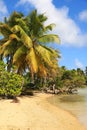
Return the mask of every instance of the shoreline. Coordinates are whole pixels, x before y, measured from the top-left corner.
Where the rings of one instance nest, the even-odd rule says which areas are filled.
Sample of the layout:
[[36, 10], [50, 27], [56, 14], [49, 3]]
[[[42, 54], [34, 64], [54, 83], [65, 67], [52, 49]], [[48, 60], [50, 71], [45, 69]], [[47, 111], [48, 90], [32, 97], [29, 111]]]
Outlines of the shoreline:
[[[74, 97], [74, 100], [75, 100], [77, 101], [75, 104], [75, 101], [73, 103], [71, 95], [68, 96], [68, 95], [59, 95], [55, 97], [55, 95], [51, 97], [53, 98], [48, 98], [48, 102], [59, 108], [69, 112], [69, 113], [77, 119], [80, 123], [81, 124], [85, 127], [86, 127], [87, 130], [87, 113], [86, 108], [87, 104], [86, 107], [83, 103], [81, 106], [82, 101], [81, 103], [79, 102], [78, 101], [79, 99], [80, 101], [79, 96], [78, 97], [76, 93], [76, 97]], [[63, 98], [64, 99], [64, 97], [65, 97], [65, 99], [64, 101], [66, 101], [66, 102], [61, 102], [61, 98]], [[70, 97], [71, 102], [68, 103], [69, 97]], [[67, 96], [68, 97], [67, 99], [66, 97], [65, 96]]]
[[[51, 107], [51, 112], [54, 112], [57, 116], [57, 114], [62, 116], [62, 114], [65, 119], [64, 115], [68, 116], [65, 118], [67, 119], [66, 123], [69, 121], [70, 124], [70, 121], [66, 118], [68, 118], [69, 115], [70, 119], [70, 120], [75, 121], [77, 122], [72, 122], [69, 129], [70, 130], [81, 130], [79, 129], [83, 130], [87, 130], [87, 126], [86, 128], [78, 119], [75, 115], [76, 114], [74, 114], [71, 112], [65, 109], [64, 109], [61, 107], [57, 105], [57, 106], [51, 103], [46, 99], [48, 99], [53, 96], [56, 96], [52, 94], [48, 94], [46, 95], [47, 97], [45, 99], [45, 105], [44, 103], [43, 107], [44, 105], [46, 110], [46, 107], [49, 112]], [[71, 127], [73, 125], [75, 124], [73, 123], [77, 123], [78, 125], [79, 126], [81, 127], [76, 127], [77, 126], [76, 124], [75, 127]], [[68, 130], [68, 126], [67, 124], [67, 128], [64, 129], [63, 127], [63, 130]], [[47, 108], [47, 106], [48, 106], [48, 107]], [[50, 106], [50, 107], [49, 108], [49, 106]], [[61, 130], [62, 130], [62, 129], [61, 128]]]
[[0, 100], [0, 130], [59, 130], [87, 130], [78, 120], [78, 119], [71, 114], [69, 112], [55, 106], [51, 104], [47, 101], [47, 98], [51, 97], [53, 95], [41, 93], [35, 93], [35, 95], [33, 96], [19, 97], [19, 103], [12, 103], [12, 100]]

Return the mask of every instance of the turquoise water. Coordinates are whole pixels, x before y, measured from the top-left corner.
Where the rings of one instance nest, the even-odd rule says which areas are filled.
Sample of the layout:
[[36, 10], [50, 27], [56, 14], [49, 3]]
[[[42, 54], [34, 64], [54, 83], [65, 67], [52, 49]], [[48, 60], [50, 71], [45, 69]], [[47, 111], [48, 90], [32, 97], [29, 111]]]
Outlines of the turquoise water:
[[87, 127], [87, 88], [83, 88], [85, 89], [80, 89], [78, 90], [78, 94], [68, 95], [57, 95], [53, 96], [49, 99], [48, 100], [49, 102], [55, 105], [64, 109], [64, 110], [68, 110], [69, 111], [79, 119], [79, 121]]

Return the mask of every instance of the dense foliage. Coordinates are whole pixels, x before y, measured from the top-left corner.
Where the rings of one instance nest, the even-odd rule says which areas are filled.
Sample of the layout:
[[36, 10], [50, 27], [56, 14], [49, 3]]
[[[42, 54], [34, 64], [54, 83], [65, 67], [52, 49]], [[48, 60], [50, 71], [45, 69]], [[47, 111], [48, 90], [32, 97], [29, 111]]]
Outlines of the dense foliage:
[[26, 73], [23, 77], [19, 75], [12, 72], [8, 72], [6, 69], [6, 65], [1, 61], [0, 62], [0, 95], [6, 97], [16, 97], [20, 95], [21, 93], [23, 94], [27, 94], [31, 95], [33, 94], [31, 90], [33, 89], [33, 90], [37, 89], [42, 90], [45, 88], [47, 88], [52, 87], [55, 83], [55, 89], [59, 90], [61, 90], [57, 92], [67, 92], [72, 93], [72, 90], [75, 89], [80, 88], [78, 87], [83, 87], [87, 85], [87, 77], [86, 72], [85, 72], [79, 68], [71, 70], [63, 69], [65, 68], [61, 67], [59, 68], [59, 72], [57, 76], [53, 78], [52, 76], [48, 77], [44, 80], [45, 79], [41, 77], [37, 78], [36, 76], [35, 81], [35, 83], [33, 84], [30, 79], [31, 77], [29, 72]]
[[6, 97], [15, 97], [20, 95], [22, 91], [23, 83], [24, 82], [23, 77], [22, 77], [19, 75], [14, 73], [10, 73], [5, 70], [5, 65], [1, 60], [0, 62], [0, 95]]
[[[41, 77], [37, 78], [35, 78], [35, 87], [41, 90], [42, 89], [46, 88], [50, 88], [51, 87], [55, 84], [55, 89], [60, 89], [62, 92], [64, 89], [64, 92], [69, 90], [71, 87], [72, 91], [73, 89], [76, 90], [78, 89], [76, 88], [79, 88], [86, 87], [87, 83], [87, 77], [86, 72], [80, 69], [80, 68], [70, 70], [66, 69], [63, 65], [61, 68], [60, 66], [58, 70], [59, 70], [57, 75], [53, 78], [53, 74], [52, 76], [49, 76], [45, 79]], [[28, 88], [31, 88], [30, 83], [30, 75], [28, 72], [25, 76], [26, 82]]]
[[61, 86], [62, 83], [62, 87], [67, 87], [68, 88], [70, 87], [75, 88], [82, 87], [87, 84], [86, 83], [85, 76], [86, 78], [86, 76], [84, 71], [79, 68], [78, 67], [75, 71], [75, 69], [69, 70], [63, 68], [65, 67], [60, 67], [60, 71], [58, 77], [57, 75], [57, 80], [60, 80], [60, 84], [57, 86]]

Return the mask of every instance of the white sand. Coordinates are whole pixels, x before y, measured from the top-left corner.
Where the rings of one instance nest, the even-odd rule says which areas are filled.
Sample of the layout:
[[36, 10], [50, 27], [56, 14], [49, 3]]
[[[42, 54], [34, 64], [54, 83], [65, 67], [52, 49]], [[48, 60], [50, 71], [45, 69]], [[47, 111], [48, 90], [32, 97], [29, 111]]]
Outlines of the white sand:
[[19, 99], [19, 103], [12, 103], [12, 100], [0, 100], [0, 130], [86, 130], [79, 122], [75, 117], [68, 112], [54, 106], [50, 104], [45, 99], [51, 95], [43, 94], [36, 94], [35, 96], [31, 97], [20, 97]]

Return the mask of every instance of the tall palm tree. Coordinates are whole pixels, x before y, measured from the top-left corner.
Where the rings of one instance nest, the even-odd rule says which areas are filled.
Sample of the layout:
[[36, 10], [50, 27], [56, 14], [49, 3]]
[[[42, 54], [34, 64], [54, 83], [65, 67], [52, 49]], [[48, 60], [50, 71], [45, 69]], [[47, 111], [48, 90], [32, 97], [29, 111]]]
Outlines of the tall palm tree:
[[[47, 47], [47, 43], [51, 42], [55, 42], [59, 43], [60, 41], [58, 36], [54, 34], [47, 34], [47, 32], [53, 28], [54, 24], [51, 24], [47, 26], [44, 25], [44, 23], [47, 19], [47, 17], [42, 14], [37, 14], [37, 12], [35, 9], [32, 13], [25, 17], [23, 17], [23, 14], [15, 12], [12, 14], [8, 20], [5, 20], [5, 23], [1, 23], [0, 26], [0, 31], [3, 35], [4, 37], [2, 41], [0, 41], [1, 42], [0, 47], [0, 54], [9, 59], [10, 59], [11, 63], [16, 65], [18, 74], [19, 73], [22, 73], [27, 67], [31, 73], [32, 77], [32, 80], [34, 77], [35, 72], [41, 76], [47, 76], [49, 70], [56, 71], [56, 70], [58, 66], [57, 62], [58, 62], [57, 58], [59, 58], [59, 53], [55, 50], [53, 48]], [[5, 52], [7, 51], [8, 53]]]
[[13, 31], [12, 33], [11, 29], [16, 23], [17, 25], [17, 23], [16, 19], [19, 18], [23, 17], [22, 16], [22, 14], [21, 13], [13, 12], [8, 20], [6, 19], [8, 18], [5, 18], [4, 23], [0, 23], [0, 32], [3, 37], [0, 41], [0, 54], [2, 58], [2, 60], [5, 56], [7, 63], [7, 70], [10, 71], [12, 67], [13, 56], [16, 50], [20, 45], [20, 39], [16, 36], [18, 35], [13, 34]]

